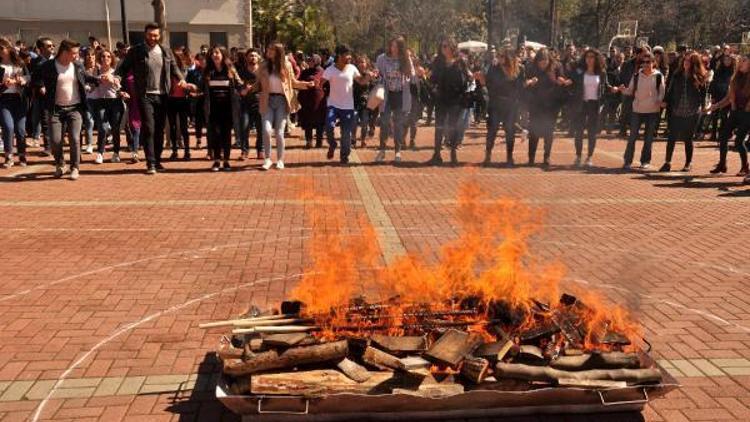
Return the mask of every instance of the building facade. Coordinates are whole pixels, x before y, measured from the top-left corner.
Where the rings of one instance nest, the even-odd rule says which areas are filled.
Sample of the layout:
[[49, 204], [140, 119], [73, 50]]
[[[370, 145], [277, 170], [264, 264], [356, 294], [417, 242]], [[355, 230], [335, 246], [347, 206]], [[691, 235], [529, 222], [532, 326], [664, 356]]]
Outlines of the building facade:
[[[20, 39], [30, 45], [40, 36], [48, 36], [55, 40], [70, 38], [86, 43], [88, 36], [96, 36], [102, 43], [109, 44], [108, 33], [113, 44], [123, 39], [120, 1], [125, 1], [129, 32], [132, 44], [142, 39], [144, 25], [154, 19], [152, 0], [4, 0], [0, 9], [0, 35], [16, 40]], [[252, 43], [251, 0], [165, 0], [169, 44], [173, 47], [186, 46], [195, 51], [202, 45], [222, 44], [231, 47], [248, 48]], [[109, 32], [107, 22], [107, 9], [109, 13]]]

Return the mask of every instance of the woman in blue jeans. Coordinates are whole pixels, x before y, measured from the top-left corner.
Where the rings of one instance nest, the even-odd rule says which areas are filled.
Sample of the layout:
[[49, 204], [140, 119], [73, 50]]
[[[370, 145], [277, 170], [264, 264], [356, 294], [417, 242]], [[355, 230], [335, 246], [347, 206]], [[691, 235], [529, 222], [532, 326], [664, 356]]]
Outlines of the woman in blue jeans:
[[385, 158], [386, 141], [391, 134], [391, 127], [393, 132], [395, 151], [395, 162], [401, 161], [401, 150], [404, 144], [406, 120], [412, 106], [411, 89], [411, 84], [416, 82], [414, 65], [406, 47], [405, 39], [400, 36], [390, 40], [387, 53], [381, 54], [376, 61], [376, 67], [382, 84], [385, 89], [385, 98], [381, 120], [380, 145], [375, 161], [382, 162]]
[[25, 99], [23, 98], [24, 86], [29, 83], [30, 77], [27, 69], [11, 43], [4, 38], [0, 38], [0, 125], [2, 129], [2, 137], [5, 155], [4, 167], [8, 168], [14, 166], [13, 151], [13, 136], [16, 136], [20, 162], [22, 166], [26, 166], [26, 154], [25, 130], [27, 109]]
[[291, 65], [287, 60], [284, 45], [276, 42], [266, 50], [266, 61], [259, 73], [261, 92], [259, 103], [263, 126], [264, 155], [265, 159], [262, 166], [263, 170], [269, 170], [273, 164], [271, 160], [271, 137], [276, 138], [277, 152], [277, 169], [281, 170], [285, 167], [283, 162], [285, 145], [284, 132], [287, 119], [290, 113], [298, 108], [298, 104], [292, 104], [294, 89], [308, 89], [314, 87], [315, 82], [301, 82], [297, 80]]
[[121, 83], [119, 78], [114, 75], [114, 56], [109, 50], [103, 49], [97, 54], [98, 72], [100, 83], [89, 94], [95, 125], [98, 131], [97, 152], [95, 159], [95, 164], [103, 164], [103, 156], [106, 148], [107, 126], [112, 137], [113, 147], [113, 155], [111, 161], [115, 163], [120, 163], [120, 124], [124, 110], [124, 106], [120, 94]]

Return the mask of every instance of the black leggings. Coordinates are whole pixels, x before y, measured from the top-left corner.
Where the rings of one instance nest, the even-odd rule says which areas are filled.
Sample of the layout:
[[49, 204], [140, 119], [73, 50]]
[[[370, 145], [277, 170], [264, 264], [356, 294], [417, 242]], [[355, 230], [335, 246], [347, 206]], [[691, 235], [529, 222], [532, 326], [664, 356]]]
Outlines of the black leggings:
[[600, 104], [598, 100], [587, 101], [583, 102], [579, 115], [574, 123], [575, 141], [575, 150], [578, 157], [582, 157], [583, 145], [584, 129], [587, 133], [588, 143], [588, 157], [592, 157], [596, 146], [597, 138], [599, 131], [600, 109]]
[[742, 111], [732, 111], [722, 129], [719, 140], [720, 146], [720, 156], [719, 165], [726, 165], [728, 150], [728, 142], [734, 132], [735, 134], [735, 144], [739, 153], [743, 168], [748, 167], [748, 157], [746, 141], [747, 136], [750, 129], [750, 112]]
[[190, 152], [188, 126], [188, 117], [190, 110], [190, 100], [186, 98], [181, 98], [169, 97], [167, 104], [167, 111], [169, 123], [169, 130], [173, 153], [177, 153], [179, 144], [177, 140], [178, 134], [178, 129], [184, 145], [184, 150], [187, 155]]
[[219, 161], [223, 151], [223, 161], [229, 161], [231, 150], [231, 134], [233, 126], [231, 113], [221, 111], [227, 108], [217, 107], [217, 113], [211, 113], [209, 118], [208, 135], [210, 142], [213, 160]]
[[517, 106], [511, 98], [502, 98], [502, 99], [490, 105], [488, 112], [488, 128], [486, 142], [486, 151], [491, 153], [494, 147], [500, 125], [501, 123], [505, 133], [507, 161], [512, 161], [513, 157], [516, 123], [518, 111]]

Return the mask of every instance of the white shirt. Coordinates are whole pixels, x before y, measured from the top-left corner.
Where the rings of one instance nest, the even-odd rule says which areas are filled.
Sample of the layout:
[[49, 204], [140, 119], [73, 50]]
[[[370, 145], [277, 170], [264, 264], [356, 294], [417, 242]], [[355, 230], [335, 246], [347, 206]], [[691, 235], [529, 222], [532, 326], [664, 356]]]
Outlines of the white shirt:
[[334, 65], [327, 68], [322, 75], [323, 79], [328, 80], [330, 85], [330, 92], [327, 105], [342, 110], [354, 110], [354, 106], [353, 89], [354, 79], [361, 76], [359, 70], [353, 64], [347, 64], [343, 70], [340, 70]]
[[269, 75], [269, 92], [273, 94], [282, 94], [284, 93], [281, 79], [278, 75], [274, 74], [270, 74], [272, 75]]
[[[0, 64], [4, 70], [4, 76], [12, 79], [18, 76], [23, 76], [23, 70], [21, 67], [11, 64]], [[22, 91], [18, 85], [13, 85], [7, 87], [3, 94], [18, 94]], [[28, 83], [30, 78], [26, 76], [22, 78]]]
[[599, 94], [600, 76], [594, 74], [584, 73], [584, 78], [583, 82], [584, 88], [584, 93], [583, 97], [584, 101], [599, 100]]
[[70, 106], [80, 104], [81, 102], [78, 84], [75, 73], [75, 67], [72, 62], [67, 65], [67, 67], [63, 66], [57, 61], [54, 62], [58, 73], [55, 98], [55, 104], [59, 106]]

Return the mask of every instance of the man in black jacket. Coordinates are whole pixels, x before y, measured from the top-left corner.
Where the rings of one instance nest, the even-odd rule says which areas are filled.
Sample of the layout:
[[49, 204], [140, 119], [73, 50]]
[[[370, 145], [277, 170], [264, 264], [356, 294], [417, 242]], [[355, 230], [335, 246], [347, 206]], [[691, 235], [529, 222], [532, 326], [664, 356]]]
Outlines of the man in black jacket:
[[[61, 42], [57, 54], [54, 59], [46, 61], [40, 68], [39, 76], [34, 83], [39, 92], [44, 98], [44, 108], [49, 116], [49, 140], [55, 160], [56, 170], [54, 174], [56, 178], [60, 178], [65, 173], [63, 151], [63, 129], [66, 128], [69, 136], [70, 152], [71, 180], [77, 180], [79, 175], [80, 153], [80, 137], [82, 121], [82, 116], [86, 111], [86, 84], [98, 85], [100, 79], [86, 74], [81, 63], [78, 61], [80, 44], [74, 41], [65, 39]], [[106, 80], [112, 76], [102, 76], [102, 80]]]
[[140, 99], [142, 122], [142, 138], [148, 167], [147, 174], [153, 175], [159, 170], [164, 170], [161, 162], [164, 140], [164, 130], [166, 115], [167, 99], [171, 88], [172, 78], [176, 79], [182, 88], [188, 87], [180, 70], [176, 65], [175, 60], [170, 49], [160, 44], [160, 27], [155, 23], [148, 23], [145, 28], [145, 42], [131, 48], [117, 70], [117, 74], [124, 80], [132, 70], [134, 76], [136, 93]]
[[[51, 147], [48, 139], [49, 135], [48, 128], [48, 124], [49, 116], [44, 106], [45, 100], [44, 96], [36, 88], [32, 93], [31, 128], [33, 142], [32, 146], [39, 146], [39, 141], [43, 134], [44, 152], [45, 155], [51, 155]], [[38, 51], [38, 55], [31, 61], [30, 68], [32, 76], [32, 86], [35, 80], [39, 78], [42, 65], [46, 62], [54, 58], [55, 47], [53, 41], [47, 37], [40, 37], [36, 42], [36, 47]]]

